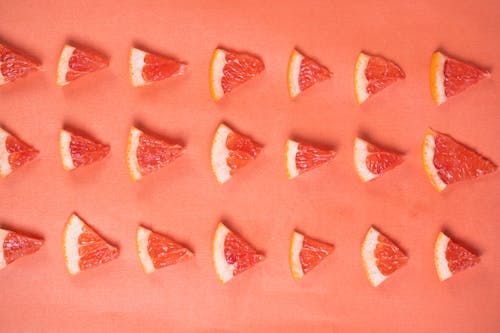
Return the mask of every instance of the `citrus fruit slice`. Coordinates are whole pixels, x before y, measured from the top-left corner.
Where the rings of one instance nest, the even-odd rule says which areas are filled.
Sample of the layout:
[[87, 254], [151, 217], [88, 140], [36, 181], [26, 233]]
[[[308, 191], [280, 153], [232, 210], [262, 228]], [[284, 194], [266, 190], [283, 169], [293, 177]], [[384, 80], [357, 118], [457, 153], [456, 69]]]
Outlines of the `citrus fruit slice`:
[[130, 177], [134, 180], [139, 180], [144, 176], [166, 166], [179, 157], [184, 153], [185, 148], [180, 145], [167, 143], [166, 141], [145, 133], [135, 127], [131, 127], [129, 134], [129, 137], [127, 151], [127, 160]]
[[462, 246], [456, 243], [442, 232], [440, 232], [436, 240], [435, 245], [434, 257], [435, 265], [439, 280], [443, 281], [451, 277], [455, 274], [471, 267], [480, 262], [480, 258]]
[[0, 43], [0, 86], [18, 79], [26, 77], [30, 73], [38, 71], [40, 67], [35, 61], [31, 59], [27, 56], [4, 45]]
[[402, 155], [394, 152], [383, 150], [376, 146], [360, 138], [356, 137], [354, 143], [353, 155], [356, 172], [363, 182], [367, 182], [383, 174], [383, 173], [392, 169], [403, 162]]
[[289, 254], [290, 267], [292, 275], [295, 281], [301, 280], [301, 278], [315, 267], [329, 255], [333, 253], [334, 248], [332, 245], [318, 241], [296, 231], [294, 231], [292, 235]]
[[222, 184], [229, 180], [233, 175], [236, 172], [250, 161], [256, 158], [263, 146], [261, 146], [248, 137], [240, 134], [234, 131], [224, 124], [220, 124], [215, 133], [212, 144], [211, 155], [211, 162], [212, 170], [218, 182]]
[[213, 243], [213, 258], [216, 272], [220, 282], [224, 284], [230, 280], [235, 276], [245, 271], [264, 259], [263, 255], [257, 253], [255, 249], [248, 244], [245, 240], [235, 234], [222, 223], [219, 223], [215, 232]]
[[456, 182], [473, 179], [495, 171], [497, 168], [495, 164], [473, 150], [458, 142], [450, 136], [439, 132], [428, 129], [425, 134], [423, 143], [422, 154], [422, 158], [425, 172], [435, 188], [440, 192], [448, 185]]
[[5, 130], [0, 127], [0, 177], [5, 177], [26, 163], [32, 160], [37, 156], [39, 152]]
[[136, 241], [137, 253], [142, 266], [146, 274], [149, 274], [158, 269], [185, 261], [193, 256], [193, 253], [183, 246], [175, 242], [167, 237], [154, 232], [151, 230], [140, 226], [137, 228]]
[[216, 48], [213, 53], [209, 71], [209, 87], [212, 98], [216, 101], [220, 100], [225, 95], [232, 91], [236, 87], [252, 78], [264, 70], [265, 66], [261, 59], [255, 56], [249, 54]]
[[444, 54], [436, 50], [432, 55], [430, 71], [430, 85], [432, 97], [437, 106], [443, 103], [449, 98], [460, 93], [472, 85], [483, 79], [491, 76], [490, 73], [470, 64], [451, 58]]
[[389, 239], [374, 228], [372, 226], [368, 231], [362, 246], [361, 254], [363, 265], [369, 281], [375, 287], [382, 283], [383, 281], [398, 269], [407, 263], [408, 257], [403, 253], [401, 249], [397, 246]]
[[136, 87], [141, 86], [148, 85], [154, 82], [160, 81], [170, 77], [180, 76], [184, 74], [187, 66], [184, 64], [170, 58], [151, 53], [137, 48], [131, 48], [129, 62], [129, 73], [132, 86]]
[[311, 87], [317, 83], [331, 78], [332, 75], [328, 69], [312, 59], [300, 53], [298, 50], [294, 49], [290, 57], [288, 65], [288, 89], [290, 97], [294, 98], [303, 91]]
[[285, 155], [285, 163], [287, 175], [290, 180], [297, 176], [320, 166], [335, 158], [335, 152], [330, 150], [324, 150], [314, 146], [294, 141], [289, 139], [286, 144]]
[[354, 87], [356, 99], [359, 105], [365, 102], [368, 98], [377, 93], [398, 80], [405, 78], [405, 74], [401, 68], [393, 62], [382, 57], [369, 55], [362, 52], [359, 55], [355, 65], [354, 76]]
[[82, 271], [99, 266], [117, 258], [119, 254], [119, 250], [115, 247], [109, 244], [103, 239], [81, 219], [76, 214], [72, 214], [66, 223], [63, 234], [63, 247], [66, 267], [70, 275], [75, 275]]
[[108, 67], [109, 61], [106, 57], [94, 51], [87, 48], [82, 48], [69, 45], [65, 45], [61, 53], [58, 65], [56, 83], [61, 86], [67, 85], [73, 81], [88, 74]]
[[109, 153], [110, 149], [109, 145], [104, 145], [88, 138], [77, 135], [64, 129], [60, 131], [59, 148], [62, 162], [64, 169], [68, 171], [93, 163], [102, 159]]
[[43, 240], [30, 237], [21, 234], [13, 231], [4, 229], [0, 229], [0, 269], [4, 268], [9, 264], [18, 259], [24, 256], [32, 254], [36, 252], [40, 249], [43, 244]]

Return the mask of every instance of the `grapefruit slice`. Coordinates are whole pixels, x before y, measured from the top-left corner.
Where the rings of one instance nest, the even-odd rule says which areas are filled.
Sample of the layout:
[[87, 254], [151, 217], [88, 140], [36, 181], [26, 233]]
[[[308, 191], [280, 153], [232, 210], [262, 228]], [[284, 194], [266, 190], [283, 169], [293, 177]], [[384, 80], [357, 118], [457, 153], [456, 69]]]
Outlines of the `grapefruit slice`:
[[397, 246], [389, 239], [374, 228], [370, 226], [363, 243], [361, 253], [363, 265], [369, 281], [375, 287], [379, 285], [388, 277], [397, 270], [407, 263], [408, 257], [403, 253], [401, 249]]
[[425, 172], [436, 190], [440, 192], [445, 189], [447, 185], [457, 182], [473, 179], [493, 172], [498, 168], [495, 164], [473, 150], [458, 142], [450, 136], [439, 132], [428, 129], [425, 133], [422, 150], [422, 158]]
[[263, 147], [261, 146], [248, 137], [240, 134], [234, 131], [224, 124], [220, 124], [215, 133], [212, 144], [211, 155], [211, 162], [212, 170], [218, 182], [222, 184], [229, 180], [238, 170], [246, 165], [250, 161], [255, 159]]
[[64, 86], [83, 76], [96, 71], [101, 70], [109, 66], [109, 60], [104, 56], [94, 51], [87, 48], [81, 48], [69, 45], [65, 45], [61, 53], [58, 65], [56, 83], [61, 86]]
[[360, 105], [373, 95], [379, 92], [388, 86], [397, 81], [405, 78], [405, 74], [401, 68], [393, 62], [382, 57], [369, 55], [362, 52], [359, 55], [355, 65], [354, 76], [354, 87], [356, 99]]
[[335, 158], [335, 152], [330, 150], [324, 150], [314, 146], [302, 143], [291, 140], [287, 140], [285, 152], [285, 163], [287, 175], [289, 179], [292, 179], [299, 175], [318, 167]]
[[255, 56], [246, 53], [242, 53], [218, 48], [216, 48], [213, 53], [209, 71], [209, 87], [212, 98], [216, 101], [220, 100], [225, 95], [229, 93], [235, 88], [263, 71], [265, 67], [261, 59]]
[[295, 281], [301, 280], [301, 278], [315, 267], [329, 255], [333, 253], [334, 248], [332, 245], [318, 241], [296, 231], [294, 231], [292, 235], [289, 254], [290, 267], [292, 275]]
[[490, 73], [470, 64], [451, 58], [444, 54], [438, 51], [437, 51], [432, 54], [430, 73], [430, 85], [432, 97], [437, 106], [444, 103], [448, 98], [457, 95], [476, 83], [485, 78], [490, 78]]
[[129, 137], [127, 151], [127, 160], [130, 177], [135, 181], [139, 180], [144, 176], [166, 166], [179, 157], [184, 153], [185, 148], [180, 145], [167, 143], [166, 141], [145, 133], [135, 127], [131, 127], [129, 134]]
[[455, 274], [471, 267], [480, 262], [480, 258], [462, 246], [456, 243], [442, 232], [440, 232], [435, 243], [434, 259], [435, 265], [439, 280], [443, 281], [451, 277]]
[[59, 148], [62, 162], [64, 169], [68, 171], [99, 161], [109, 154], [110, 148], [108, 145], [104, 145], [88, 138], [77, 135], [64, 129], [60, 131]]
[[264, 256], [260, 254], [243, 239], [235, 234], [222, 223], [219, 223], [215, 232], [213, 243], [213, 257], [216, 273], [221, 283], [225, 283], [232, 279], [235, 276], [247, 270], [264, 259]]
[[38, 71], [40, 68], [39, 64], [29, 57], [0, 43], [0, 86], [16, 80], [25, 77], [31, 73]]
[[63, 234], [63, 248], [66, 267], [70, 275], [75, 275], [85, 270], [99, 266], [117, 258], [119, 254], [119, 250], [115, 247], [109, 244], [103, 239], [81, 219], [76, 214], [72, 214], [66, 223]]
[[363, 182], [367, 182], [394, 168], [403, 162], [402, 155], [394, 152], [383, 150], [376, 146], [360, 138], [356, 137], [354, 143], [353, 155], [355, 168], [358, 175]]
[[288, 65], [288, 89], [290, 97], [294, 98], [300, 94], [303, 91], [311, 87], [317, 83], [331, 78], [332, 75], [328, 69], [312, 59], [300, 53], [298, 50], [294, 49], [290, 57]]
[[12, 172], [33, 159], [37, 156], [39, 152], [5, 130], [0, 127], [0, 177], [5, 177], [12, 173]]
[[0, 269], [4, 268], [9, 264], [18, 259], [24, 256], [32, 254], [36, 252], [40, 249], [43, 244], [43, 240], [29, 237], [13, 231], [4, 229], [0, 229]]
[[129, 60], [129, 73], [132, 86], [137, 87], [146, 85], [172, 77], [183, 75], [186, 69], [186, 65], [170, 58], [151, 53], [137, 48], [131, 48]]
[[140, 226], [137, 228], [136, 241], [137, 253], [142, 266], [146, 274], [150, 274], [158, 269], [185, 261], [192, 257], [193, 253], [183, 246], [175, 242], [169, 238], [144, 227]]

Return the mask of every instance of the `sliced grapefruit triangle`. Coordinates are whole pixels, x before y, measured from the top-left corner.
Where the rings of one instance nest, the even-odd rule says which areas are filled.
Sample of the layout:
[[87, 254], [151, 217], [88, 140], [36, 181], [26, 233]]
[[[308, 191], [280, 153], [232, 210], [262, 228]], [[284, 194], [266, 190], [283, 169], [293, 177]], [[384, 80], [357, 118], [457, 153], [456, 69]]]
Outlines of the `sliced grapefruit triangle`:
[[63, 234], [63, 248], [66, 268], [69, 274], [75, 275], [85, 270], [99, 266], [117, 258], [119, 254], [119, 250], [108, 243], [102, 238], [80, 218], [76, 214], [72, 214], [66, 223]]
[[108, 155], [110, 148], [109, 146], [100, 143], [87, 137], [80, 136], [67, 130], [62, 129], [60, 132], [59, 141], [59, 149], [63, 168], [67, 171], [73, 170], [80, 167], [88, 165], [101, 160]]
[[28, 56], [21, 53], [1, 43], [0, 44], [0, 86], [8, 83], [16, 81], [18, 79], [23, 78], [36, 71], [40, 70], [40, 65], [35, 61]]
[[263, 260], [264, 256], [260, 254], [242, 238], [238, 236], [226, 227], [223, 223], [219, 223], [215, 232], [213, 240], [213, 259], [216, 273], [220, 282], [224, 284], [230, 280], [235, 276], [249, 269], [259, 262]]
[[23, 165], [34, 159], [39, 153], [38, 151], [25, 143], [15, 136], [4, 129], [0, 128], [0, 178], [4, 178]]
[[136, 241], [137, 253], [142, 266], [146, 274], [150, 274], [158, 269], [183, 262], [187, 260], [193, 256], [193, 254], [189, 249], [165, 236], [144, 227], [140, 226], [137, 228]]
[[0, 269], [2, 269], [16, 260], [24, 256], [30, 255], [36, 252], [40, 249], [43, 244], [43, 240], [41, 239], [33, 238], [10, 230], [4, 229], [0, 229]]
[[78, 47], [66, 44], [61, 52], [57, 69], [56, 83], [61, 86], [64, 86], [90, 73], [101, 70], [109, 66], [109, 60], [104, 56], [88, 48]]
[[151, 84], [165, 79], [171, 77], [180, 76], [184, 74], [187, 67], [186, 65], [171, 58], [148, 52], [138, 48], [133, 47], [130, 52], [129, 61], [129, 75], [132, 86], [137, 87]]
[[286, 172], [289, 179], [292, 179], [304, 173], [321, 166], [335, 158], [335, 152], [331, 150], [325, 150], [315, 146], [299, 142], [289, 139], [286, 144], [285, 151], [285, 162]]
[[354, 143], [353, 153], [355, 169], [358, 175], [363, 182], [367, 182], [380, 176], [384, 173], [394, 168], [403, 162], [403, 159], [401, 154], [390, 151], [384, 150], [356, 136]]
[[289, 257], [291, 273], [295, 281], [299, 280], [321, 262], [328, 256], [333, 253], [334, 247], [331, 245], [311, 238], [294, 230], [292, 235], [289, 253]]
[[288, 82], [288, 89], [290, 97], [294, 98], [304, 91], [317, 83], [331, 78], [332, 75], [328, 69], [314, 60], [302, 54], [298, 50], [294, 49], [290, 57], [288, 65], [288, 72], [287, 76]]
[[434, 257], [435, 265], [439, 280], [443, 281], [450, 278], [455, 274], [471, 267], [480, 262], [480, 258], [464, 247], [456, 243], [442, 232], [440, 232], [436, 240], [435, 244]]

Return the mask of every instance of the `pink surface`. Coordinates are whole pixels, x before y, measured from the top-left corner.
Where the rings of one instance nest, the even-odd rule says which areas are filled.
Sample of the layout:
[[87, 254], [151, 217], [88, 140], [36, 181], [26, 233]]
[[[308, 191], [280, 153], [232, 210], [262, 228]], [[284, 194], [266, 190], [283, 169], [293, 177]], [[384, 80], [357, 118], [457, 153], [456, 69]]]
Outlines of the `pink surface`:
[[[498, 135], [500, 123], [498, 16], [500, 5], [497, 1], [377, 1], [268, 2], [192, 1], [69, 1], [3, 2], [0, 38], [42, 60], [45, 71], [0, 89], [0, 123], [42, 151], [37, 160], [0, 182], [0, 220], [3, 226], [41, 236], [47, 241], [39, 253], [16, 262], [0, 272], [0, 331], [5, 332], [103, 332], [107, 331], [230, 332], [498, 332], [500, 300], [499, 173], [471, 182], [456, 185], [437, 194], [424, 174], [420, 158], [421, 141], [427, 126], [449, 133], [499, 163]], [[74, 210], [122, 251], [118, 260], [71, 278], [65, 271], [60, 240], [65, 220]], [[130, 182], [125, 162], [127, 135], [132, 124], [187, 144], [187, 153], [173, 164], [138, 183]], [[429, 94], [428, 73], [431, 53], [438, 48], [492, 70], [492, 77], [438, 108], [434, 105]], [[217, 45], [259, 54], [266, 64], [265, 72], [219, 103], [211, 102], [207, 84], [210, 55]], [[209, 153], [213, 131], [222, 120], [265, 145], [261, 155], [224, 186], [218, 186], [210, 170]], [[220, 218], [267, 255], [264, 262], [225, 285], [218, 284], [210, 255], [212, 235]], [[402, 246], [409, 256], [409, 264], [376, 289], [369, 285], [360, 263], [360, 243], [372, 223]], [[135, 229], [140, 222], [187, 244], [197, 254], [193, 260], [146, 276], [138, 263], [134, 242]], [[141, 45], [189, 63], [188, 75], [139, 90], [130, 87], [126, 59], [131, 45]], [[360, 106], [355, 103], [352, 81], [354, 63], [360, 50], [392, 58], [408, 76]], [[72, 173], [64, 172], [58, 156], [58, 131], [64, 124], [82, 130], [111, 145], [110, 157], [99, 163]], [[67, 40], [90, 45], [111, 57], [110, 68], [63, 88], [55, 86], [55, 68], [61, 48]], [[406, 162], [373, 183], [361, 184], [354, 171], [351, 154], [353, 138], [359, 134], [406, 154]], [[433, 243], [439, 231], [445, 229], [481, 254], [481, 264], [441, 284], [433, 267]], [[294, 228], [335, 245], [335, 253], [297, 284], [293, 281], [288, 268], [289, 237]], [[293, 181], [287, 180], [283, 163], [284, 143], [291, 136], [333, 147], [338, 153], [336, 160]], [[289, 54], [295, 46], [317, 59], [334, 73], [333, 79], [313, 87], [293, 102], [286, 91], [286, 71]]]

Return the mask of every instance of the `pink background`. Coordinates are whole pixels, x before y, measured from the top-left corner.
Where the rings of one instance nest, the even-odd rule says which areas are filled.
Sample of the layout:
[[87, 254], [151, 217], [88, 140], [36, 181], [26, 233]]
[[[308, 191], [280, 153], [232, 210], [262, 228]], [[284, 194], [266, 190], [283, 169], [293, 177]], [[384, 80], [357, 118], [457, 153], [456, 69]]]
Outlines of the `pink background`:
[[[500, 95], [497, 71], [499, 64], [499, 1], [119, 1], [69, 1], [2, 1], [1, 6], [0, 38], [42, 60], [45, 71], [0, 89], [0, 123], [42, 151], [37, 160], [0, 182], [0, 225], [33, 233], [47, 240], [40, 252], [19, 261], [0, 272], [0, 331], [5, 332], [102, 332], [106, 331], [231, 332], [499, 332], [500, 324], [499, 174], [450, 187], [441, 194], [433, 190], [422, 169], [420, 157], [421, 143], [426, 127], [449, 133], [500, 164], [498, 144]], [[60, 238], [66, 219], [74, 210], [122, 251], [118, 260], [71, 278], [65, 272]], [[138, 183], [130, 182], [125, 162], [127, 134], [132, 124], [187, 144], [187, 153], [173, 164]], [[428, 84], [430, 55], [437, 47], [492, 71], [492, 77], [438, 108], [431, 101]], [[217, 45], [259, 54], [265, 62], [267, 71], [217, 104], [210, 100], [207, 83], [210, 55]], [[213, 131], [222, 120], [264, 144], [262, 154], [228, 183], [219, 187], [210, 169], [209, 154]], [[212, 234], [221, 218], [267, 256], [264, 262], [225, 285], [218, 284], [211, 258]], [[140, 222], [187, 244], [197, 255], [192, 261], [147, 276], [142, 272], [135, 253], [134, 233]], [[377, 289], [370, 287], [360, 263], [360, 243], [372, 223], [402, 246], [410, 258], [409, 263]], [[355, 102], [352, 85], [353, 67], [360, 49], [396, 60], [408, 76], [406, 80], [395, 84], [360, 107]], [[140, 45], [188, 62], [188, 75], [139, 90], [129, 86], [127, 60], [131, 45]], [[355, 175], [351, 154], [353, 138], [359, 134], [406, 154], [405, 163], [383, 178], [363, 185]], [[110, 68], [63, 88], [55, 86], [55, 71], [59, 52], [66, 41], [74, 41], [94, 47], [111, 57]], [[58, 133], [63, 124], [77, 128], [112, 146], [110, 156], [100, 163], [71, 173], [64, 172], [58, 156]], [[481, 254], [481, 265], [440, 284], [433, 267], [433, 244], [438, 232], [444, 229]], [[294, 227], [337, 246], [334, 254], [297, 284], [292, 280], [288, 266], [289, 237]], [[335, 161], [291, 182], [286, 177], [283, 162], [284, 142], [291, 136], [332, 147], [339, 153]], [[286, 71], [289, 54], [296, 46], [333, 70], [334, 78], [315, 87], [292, 102], [286, 91]]]

